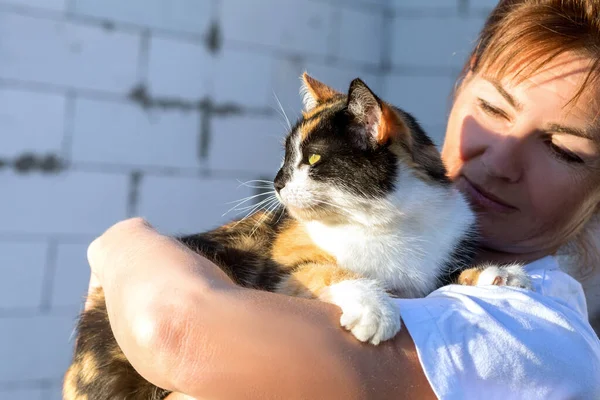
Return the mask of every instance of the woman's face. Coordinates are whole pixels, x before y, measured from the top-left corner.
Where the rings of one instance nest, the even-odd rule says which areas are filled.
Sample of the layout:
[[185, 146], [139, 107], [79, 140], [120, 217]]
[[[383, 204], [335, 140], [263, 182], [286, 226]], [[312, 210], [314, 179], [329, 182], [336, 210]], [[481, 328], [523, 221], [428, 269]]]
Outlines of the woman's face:
[[589, 61], [569, 54], [557, 59], [538, 73], [519, 83], [505, 79], [497, 81], [480, 74], [469, 74], [457, 96], [450, 114], [442, 156], [452, 178], [478, 211], [485, 248], [499, 252], [512, 254], [521, 259], [533, 259], [553, 252], [576, 232], [589, 217], [600, 201], [600, 106], [596, 99], [599, 93], [597, 85], [590, 85], [576, 102], [566, 105], [577, 92], [588, 71]]

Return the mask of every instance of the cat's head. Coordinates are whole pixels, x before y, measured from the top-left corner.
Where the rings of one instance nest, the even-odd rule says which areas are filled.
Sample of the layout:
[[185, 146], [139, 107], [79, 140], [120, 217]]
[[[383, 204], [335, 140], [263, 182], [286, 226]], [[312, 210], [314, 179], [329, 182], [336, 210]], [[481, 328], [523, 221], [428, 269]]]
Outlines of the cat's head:
[[400, 191], [410, 190], [414, 179], [427, 184], [447, 187], [450, 183], [437, 149], [412, 116], [403, 111], [388, 104], [377, 97], [361, 79], [354, 79], [345, 95], [305, 74], [302, 75], [305, 107], [303, 114], [286, 138], [284, 162], [274, 181], [277, 196], [295, 218], [302, 220], [317, 220], [344, 223], [352, 222], [371, 223], [376, 219], [385, 219]]

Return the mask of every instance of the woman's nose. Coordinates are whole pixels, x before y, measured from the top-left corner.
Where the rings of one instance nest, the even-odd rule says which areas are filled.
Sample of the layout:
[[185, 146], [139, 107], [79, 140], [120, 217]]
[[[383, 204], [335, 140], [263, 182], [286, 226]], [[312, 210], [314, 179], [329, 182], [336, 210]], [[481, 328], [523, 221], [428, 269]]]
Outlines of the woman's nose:
[[512, 136], [503, 136], [490, 141], [483, 152], [480, 157], [480, 161], [487, 175], [491, 177], [503, 180], [509, 183], [516, 183], [521, 179], [523, 172], [523, 168], [521, 160], [521, 154], [523, 145], [522, 140]]

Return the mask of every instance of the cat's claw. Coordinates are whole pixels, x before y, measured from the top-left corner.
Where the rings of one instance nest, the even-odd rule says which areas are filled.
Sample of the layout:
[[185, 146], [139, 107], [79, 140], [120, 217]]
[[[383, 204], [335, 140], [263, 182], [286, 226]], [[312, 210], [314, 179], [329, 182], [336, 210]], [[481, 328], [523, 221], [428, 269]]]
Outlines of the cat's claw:
[[340, 319], [341, 326], [348, 330], [361, 342], [368, 342], [375, 345], [394, 337], [401, 327], [401, 320], [398, 308], [394, 304], [390, 296], [373, 281], [366, 279], [359, 279], [340, 282], [328, 287], [320, 297], [325, 301], [335, 304], [342, 309], [342, 315]]

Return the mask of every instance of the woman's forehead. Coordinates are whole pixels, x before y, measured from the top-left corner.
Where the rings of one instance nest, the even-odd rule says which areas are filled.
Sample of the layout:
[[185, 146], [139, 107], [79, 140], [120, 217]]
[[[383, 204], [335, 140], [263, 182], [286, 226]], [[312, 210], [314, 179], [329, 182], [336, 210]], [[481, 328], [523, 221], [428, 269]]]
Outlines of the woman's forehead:
[[490, 68], [482, 73], [482, 77], [499, 86], [527, 108], [544, 109], [555, 118], [566, 120], [572, 120], [593, 129], [600, 125], [600, 80], [594, 79], [594, 74], [590, 74], [593, 62], [588, 58], [566, 53], [561, 55], [535, 72], [524, 75], [509, 73], [500, 77]]

